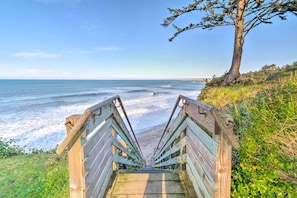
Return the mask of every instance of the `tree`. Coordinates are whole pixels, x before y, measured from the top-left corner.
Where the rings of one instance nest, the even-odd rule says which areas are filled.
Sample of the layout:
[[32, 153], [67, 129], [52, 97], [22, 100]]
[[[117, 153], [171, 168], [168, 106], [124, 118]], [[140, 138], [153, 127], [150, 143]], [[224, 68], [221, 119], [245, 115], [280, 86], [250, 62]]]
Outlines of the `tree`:
[[[239, 70], [241, 63], [244, 41], [248, 33], [254, 28], [261, 24], [271, 24], [274, 17], [278, 17], [282, 20], [286, 20], [286, 14], [291, 13], [297, 16], [297, 0], [223, 0], [194, 0], [194, 2], [184, 7], [175, 9], [168, 8], [171, 15], [165, 19], [162, 25], [166, 27], [172, 24], [176, 31], [169, 41], [171, 41], [176, 37], [183, 32], [197, 28], [206, 29], [210, 29], [221, 26], [231, 26], [235, 27], [234, 40], [233, 56], [230, 70], [226, 75], [221, 85], [224, 86], [229, 84], [240, 77], [240, 73]], [[205, 13], [198, 23], [192, 23], [182, 28], [177, 26], [173, 23], [177, 18], [188, 13], [195, 12], [198, 11]]]

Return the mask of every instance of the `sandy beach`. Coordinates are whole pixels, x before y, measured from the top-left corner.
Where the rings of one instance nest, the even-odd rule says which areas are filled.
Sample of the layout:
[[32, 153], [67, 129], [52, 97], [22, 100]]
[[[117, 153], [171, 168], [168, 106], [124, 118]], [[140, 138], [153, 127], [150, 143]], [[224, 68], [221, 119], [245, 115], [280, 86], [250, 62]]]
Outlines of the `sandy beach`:
[[164, 130], [166, 125], [167, 124], [162, 124], [164, 125], [159, 125], [154, 127], [151, 129], [144, 131], [135, 135], [138, 141], [145, 159], [146, 160], [146, 164], [149, 165], [151, 164], [153, 155], [154, 154], [154, 150], [157, 146]]

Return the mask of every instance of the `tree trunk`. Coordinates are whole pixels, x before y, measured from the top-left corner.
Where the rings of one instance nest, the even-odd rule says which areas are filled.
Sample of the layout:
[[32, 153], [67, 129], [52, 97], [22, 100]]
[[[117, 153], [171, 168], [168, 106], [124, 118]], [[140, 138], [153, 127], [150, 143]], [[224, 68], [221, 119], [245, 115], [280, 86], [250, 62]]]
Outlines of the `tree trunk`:
[[240, 77], [240, 73], [239, 70], [241, 63], [243, 49], [244, 41], [244, 35], [243, 37], [244, 29], [244, 17], [246, 0], [239, 0], [238, 2], [235, 26], [235, 30], [234, 45], [232, 63], [231, 67], [229, 71], [226, 75], [222, 83], [221, 82], [221, 86], [225, 86], [228, 85]]

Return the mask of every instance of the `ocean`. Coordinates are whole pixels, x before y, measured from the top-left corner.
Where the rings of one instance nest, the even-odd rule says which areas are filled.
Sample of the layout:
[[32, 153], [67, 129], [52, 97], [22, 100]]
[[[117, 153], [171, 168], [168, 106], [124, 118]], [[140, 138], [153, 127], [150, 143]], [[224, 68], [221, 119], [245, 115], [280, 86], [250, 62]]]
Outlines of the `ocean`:
[[134, 132], [138, 133], [142, 131], [167, 122], [179, 95], [183, 95], [191, 98], [195, 100], [204, 86], [203, 82], [191, 80], [0, 80], [0, 138], [7, 139], [13, 139], [16, 143], [27, 151], [34, 149], [50, 150], [55, 148], [66, 137], [66, 133], [64, 125], [66, 117], [75, 114], [79, 114], [83, 113], [85, 109], [116, 95], [120, 96]]

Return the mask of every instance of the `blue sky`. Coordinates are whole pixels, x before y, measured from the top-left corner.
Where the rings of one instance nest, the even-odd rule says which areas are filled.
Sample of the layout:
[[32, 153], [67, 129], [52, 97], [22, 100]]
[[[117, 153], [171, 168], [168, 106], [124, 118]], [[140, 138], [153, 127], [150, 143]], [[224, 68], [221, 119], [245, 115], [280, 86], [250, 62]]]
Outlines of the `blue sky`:
[[[127, 79], [184, 78], [193, 78], [210, 77], [214, 75], [220, 76], [229, 69], [231, 62], [234, 36], [232, 27], [224, 27], [216, 28], [210, 31], [198, 29], [186, 32], [177, 37], [172, 43], [167, 40], [174, 32], [172, 27], [165, 28], [160, 25], [169, 14], [167, 7], [179, 7], [192, 1], [166, 0], [32, 0], [2, 0], [0, 7], [0, 78], [83, 79], [115, 79], [122, 78]], [[241, 73], [260, 69], [263, 65], [276, 63], [279, 67], [297, 61], [297, 17], [290, 15], [287, 21], [276, 20], [272, 25], [262, 25], [253, 30], [247, 37], [245, 43], [241, 69]], [[194, 15], [181, 17], [177, 24], [186, 24], [194, 21]]]

